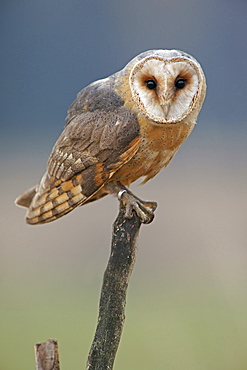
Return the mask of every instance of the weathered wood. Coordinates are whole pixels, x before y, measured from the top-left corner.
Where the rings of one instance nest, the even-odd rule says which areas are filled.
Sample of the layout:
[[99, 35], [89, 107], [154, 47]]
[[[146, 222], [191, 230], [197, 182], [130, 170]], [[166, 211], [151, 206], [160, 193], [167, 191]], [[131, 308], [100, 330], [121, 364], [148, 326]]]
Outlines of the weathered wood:
[[141, 223], [139, 218], [133, 211], [133, 217], [130, 219], [125, 218], [125, 208], [120, 204], [120, 211], [114, 224], [113, 229], [111, 252], [107, 267], [104, 276], [99, 307], [99, 311], [98, 322], [93, 342], [89, 354], [87, 364], [87, 370], [112, 370], [121, 335], [124, 323], [125, 317], [126, 293], [130, 277], [135, 261], [137, 246], [137, 239]]
[[38, 344], [35, 345], [35, 352], [36, 366], [36, 370], [60, 370], [59, 361], [58, 346], [57, 341], [53, 339], [50, 339], [45, 342]]

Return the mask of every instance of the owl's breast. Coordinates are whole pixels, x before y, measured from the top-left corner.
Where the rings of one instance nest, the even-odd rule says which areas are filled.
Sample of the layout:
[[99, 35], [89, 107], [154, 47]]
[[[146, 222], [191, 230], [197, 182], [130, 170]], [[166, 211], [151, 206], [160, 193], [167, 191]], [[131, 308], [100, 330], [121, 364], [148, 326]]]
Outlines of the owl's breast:
[[167, 166], [181, 145], [186, 139], [192, 131], [194, 127], [194, 124], [181, 123], [169, 125], [153, 125], [148, 120], [143, 117], [139, 118], [141, 142], [139, 149], [132, 159], [120, 168], [114, 175], [112, 179], [117, 181], [121, 181], [124, 185], [128, 186], [141, 177], [144, 177], [143, 183], [147, 181], [153, 177], [163, 168]]

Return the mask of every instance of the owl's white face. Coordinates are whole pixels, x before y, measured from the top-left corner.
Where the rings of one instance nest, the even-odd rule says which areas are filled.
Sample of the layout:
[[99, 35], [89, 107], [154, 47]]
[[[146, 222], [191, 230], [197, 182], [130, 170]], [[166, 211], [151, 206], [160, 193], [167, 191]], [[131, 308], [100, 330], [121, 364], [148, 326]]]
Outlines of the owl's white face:
[[201, 95], [205, 93], [205, 81], [203, 72], [199, 64], [196, 60], [177, 51], [166, 50], [151, 56], [148, 56], [136, 62], [130, 74], [130, 86], [133, 99], [144, 115], [148, 118], [159, 124], [176, 123], [180, 122], [189, 115], [192, 110], [198, 105], [198, 99], [203, 101], [204, 95], [201, 100]]

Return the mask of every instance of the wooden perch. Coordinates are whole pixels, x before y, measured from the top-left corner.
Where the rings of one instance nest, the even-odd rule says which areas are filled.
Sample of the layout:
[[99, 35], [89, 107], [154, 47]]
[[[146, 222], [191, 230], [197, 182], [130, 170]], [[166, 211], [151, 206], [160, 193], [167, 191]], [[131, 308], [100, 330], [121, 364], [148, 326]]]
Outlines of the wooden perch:
[[111, 252], [107, 267], [104, 276], [99, 307], [99, 311], [98, 322], [93, 342], [89, 354], [87, 364], [87, 370], [108, 370], [112, 369], [119, 343], [124, 323], [125, 317], [126, 293], [130, 277], [135, 261], [137, 247], [136, 243], [141, 223], [141, 221], [134, 211], [131, 219], [124, 218], [125, 209], [120, 201], [120, 210], [117, 218], [114, 222], [112, 239]]

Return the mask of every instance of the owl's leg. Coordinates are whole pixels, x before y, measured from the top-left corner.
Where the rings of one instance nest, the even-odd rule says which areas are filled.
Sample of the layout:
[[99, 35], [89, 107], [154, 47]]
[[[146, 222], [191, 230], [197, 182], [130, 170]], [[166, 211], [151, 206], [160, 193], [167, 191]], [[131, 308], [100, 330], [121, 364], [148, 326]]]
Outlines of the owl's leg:
[[157, 202], [145, 201], [141, 200], [132, 193], [123, 185], [119, 182], [112, 181], [107, 184], [107, 188], [108, 187], [112, 193], [116, 194], [119, 200], [125, 207], [125, 217], [130, 219], [132, 216], [132, 212], [135, 211], [143, 223], [147, 224], [151, 222], [154, 217], [154, 212], [157, 207]]

